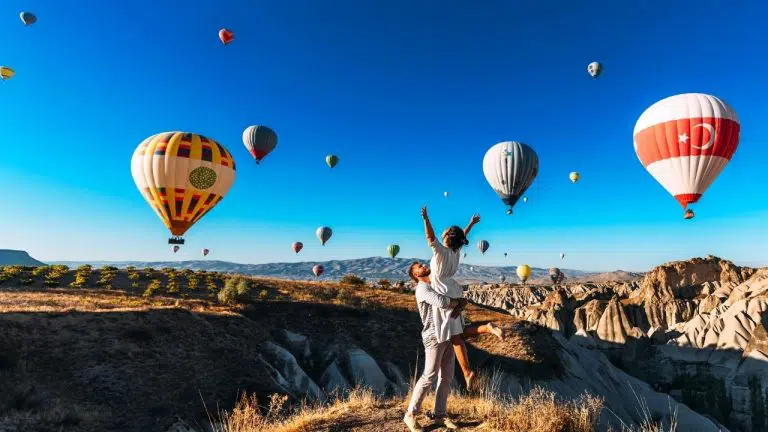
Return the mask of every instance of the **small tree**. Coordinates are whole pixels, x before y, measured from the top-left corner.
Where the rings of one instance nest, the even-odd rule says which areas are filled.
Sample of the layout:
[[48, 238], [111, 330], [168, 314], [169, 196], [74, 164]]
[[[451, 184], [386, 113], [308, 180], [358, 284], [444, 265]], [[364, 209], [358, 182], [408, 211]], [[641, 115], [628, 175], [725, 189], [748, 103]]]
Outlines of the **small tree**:
[[353, 274], [347, 274], [342, 277], [339, 282], [342, 284], [357, 286], [365, 285], [365, 279], [363, 279]]
[[152, 279], [149, 283], [146, 289], [143, 294], [144, 297], [149, 297], [151, 296], [160, 289], [161, 285], [161, 281], [157, 279]]

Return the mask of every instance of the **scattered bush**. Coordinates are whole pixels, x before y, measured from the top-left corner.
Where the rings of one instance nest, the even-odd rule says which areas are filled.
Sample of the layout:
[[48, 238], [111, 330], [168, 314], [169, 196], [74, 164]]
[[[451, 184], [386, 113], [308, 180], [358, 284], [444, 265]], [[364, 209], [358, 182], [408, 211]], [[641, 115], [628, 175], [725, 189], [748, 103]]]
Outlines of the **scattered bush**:
[[361, 303], [361, 299], [353, 294], [350, 290], [349, 290], [343, 288], [338, 291], [337, 299], [342, 303], [348, 306], [359, 307]]
[[342, 284], [357, 286], [365, 285], [366, 282], [365, 279], [359, 277], [353, 274], [347, 274], [349, 275], [345, 275], [338, 281]]
[[378, 282], [378, 284], [379, 288], [386, 289], [390, 289], [391, 287], [391, 282], [387, 279], [380, 279]]
[[270, 295], [269, 290], [265, 289], [262, 289], [259, 294], [259, 298], [263, 300], [264, 300], [268, 299]]
[[4, 266], [3, 269], [3, 273], [9, 276], [9, 278], [17, 277], [23, 270], [23, 266]]
[[157, 279], [153, 279], [148, 284], [146, 289], [143, 294], [144, 297], [149, 297], [151, 296], [160, 289], [161, 285], [161, 281]]
[[228, 278], [223, 289], [218, 294], [218, 298], [221, 303], [229, 305], [233, 305], [240, 301], [244, 300], [251, 288], [249, 280], [238, 276]]
[[187, 289], [190, 290], [195, 290], [199, 285], [199, 280], [197, 276], [193, 275], [192, 275], [188, 277], [187, 282]]
[[38, 266], [33, 269], [31, 273], [33, 277], [37, 277], [44, 276], [49, 272], [50, 268], [49, 266]]
[[329, 302], [336, 298], [339, 293], [339, 289], [331, 286], [324, 286], [323, 285], [312, 288], [312, 295], [317, 298], [323, 301]]
[[137, 281], [140, 277], [139, 273], [131, 271], [131, 272], [128, 273], [128, 278], [132, 281]]
[[126, 266], [125, 269], [126, 271], [131, 272], [135, 271], [136, 269], [136, 267], [132, 266]]
[[92, 270], [92, 266], [87, 264], [79, 266], [76, 270], [77, 272], [81, 272], [89, 274]]
[[104, 266], [100, 269], [103, 271], [113, 272], [117, 272], [118, 271], [117, 267], [111, 266]]
[[131, 287], [134, 288], [139, 288], [139, 282], [135, 282], [135, 281], [131, 283]]

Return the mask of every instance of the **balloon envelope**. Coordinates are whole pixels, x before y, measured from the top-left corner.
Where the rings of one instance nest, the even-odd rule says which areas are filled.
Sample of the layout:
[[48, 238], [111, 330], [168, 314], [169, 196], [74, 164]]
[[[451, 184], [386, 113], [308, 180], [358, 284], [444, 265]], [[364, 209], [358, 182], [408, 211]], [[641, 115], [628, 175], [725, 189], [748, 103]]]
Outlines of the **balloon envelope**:
[[177, 245], [173, 245], [175, 246], [171, 246], [173, 247], [171, 248], [173, 253], [176, 253], [180, 248], [181, 247]]
[[595, 78], [600, 75], [602, 71], [602, 67], [601, 63], [597, 62], [593, 62], [588, 65], [587, 70], [590, 75], [594, 78]]
[[483, 160], [483, 171], [487, 181], [504, 203], [511, 208], [507, 213], [511, 215], [511, 209], [521, 196], [530, 186], [538, 174], [539, 164], [537, 153], [529, 146], [520, 142], [509, 141], [499, 143], [491, 147], [486, 153]]
[[332, 234], [332, 230], [330, 228], [326, 227], [319, 227], [316, 231], [316, 235], [321, 242], [322, 245], [325, 245], [327, 241], [331, 238]]
[[489, 246], [489, 242], [485, 240], [482, 240], [477, 243], [477, 247], [482, 254], [483, 254], [488, 250]]
[[329, 155], [327, 156], [326, 157], [326, 161], [327, 165], [331, 168], [334, 168], [337, 164], [339, 162], [339, 158], [337, 156], [333, 155]]
[[209, 250], [207, 249], [202, 249], [202, 254], [203, 256], [207, 256], [209, 254]]
[[0, 66], [0, 78], [2, 78], [2, 80], [6, 80], [11, 78], [15, 75], [15, 71], [11, 68], [10, 67]]
[[234, 39], [234, 35], [232, 31], [228, 30], [229, 29], [222, 28], [219, 32], [219, 38], [221, 41], [225, 46], [229, 43]]
[[524, 282], [529, 278], [531, 274], [531, 270], [530, 266], [526, 265], [522, 265], [517, 267], [516, 272], [519, 278]]
[[198, 134], [183, 132], [166, 132], [151, 136], [140, 143], [134, 152], [131, 162], [131, 171], [136, 186], [150, 206], [174, 236], [181, 236], [223, 199], [233, 184], [235, 177], [235, 164], [232, 156], [227, 149], [214, 140]]
[[324, 267], [321, 265], [315, 265], [312, 270], [315, 276], [317, 277], [321, 276], [324, 272]]
[[570, 179], [572, 183], [576, 183], [580, 178], [580, 174], [577, 172], [571, 172], [569, 175], [569, 179]]
[[21, 12], [20, 14], [20, 18], [23, 24], [28, 26], [33, 24], [35, 23], [37, 19], [35, 15], [29, 12]]
[[395, 258], [398, 254], [400, 250], [400, 246], [395, 244], [394, 244], [387, 246], [387, 251], [388, 253], [391, 258]]
[[565, 254], [563, 253], [562, 254], [561, 252], [560, 257], [562, 260], [565, 256]]
[[295, 253], [299, 253], [302, 249], [303, 247], [303, 243], [301, 242], [294, 242], [292, 245], [292, 249]]
[[504, 275], [501, 275], [499, 278], [500, 282], [503, 282], [501, 283], [505, 282], [506, 278]]
[[242, 136], [243, 142], [246, 148], [255, 160], [257, 164], [268, 154], [275, 149], [278, 141], [277, 134], [270, 128], [266, 126], [254, 125], [245, 129]]
[[657, 102], [644, 111], [639, 118], [634, 129], [634, 147], [638, 158], [647, 171], [676, 199], [683, 208], [697, 202], [731, 159], [737, 148], [739, 140], [740, 126], [736, 112], [731, 106], [717, 97], [708, 94], [690, 93], [672, 96]]

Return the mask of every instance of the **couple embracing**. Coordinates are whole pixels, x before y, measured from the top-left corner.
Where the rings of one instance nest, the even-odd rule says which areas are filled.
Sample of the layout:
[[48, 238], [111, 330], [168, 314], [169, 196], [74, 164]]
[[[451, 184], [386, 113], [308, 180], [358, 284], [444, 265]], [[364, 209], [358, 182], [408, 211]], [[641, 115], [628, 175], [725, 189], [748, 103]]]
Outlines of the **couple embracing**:
[[480, 221], [480, 217], [475, 214], [464, 230], [457, 226], [448, 227], [442, 234], [442, 244], [436, 237], [428, 216], [426, 206], [422, 212], [427, 242], [434, 252], [429, 267], [415, 261], [409, 268], [408, 274], [417, 284], [415, 293], [418, 311], [423, 324], [422, 337], [425, 350], [425, 363], [423, 373], [415, 385], [408, 408], [403, 420], [411, 432], [422, 431], [416, 417], [420, 412], [422, 403], [427, 393], [437, 380], [434, 413], [434, 420], [448, 429], [458, 428], [447, 415], [447, 401], [454, 372], [454, 361], [458, 359], [468, 390], [475, 376], [469, 365], [466, 344], [461, 336], [489, 333], [503, 339], [502, 330], [491, 323], [478, 326], [466, 326], [461, 313], [467, 304], [462, 288], [453, 278], [458, 269], [461, 248], [468, 245], [467, 237], [472, 227]]

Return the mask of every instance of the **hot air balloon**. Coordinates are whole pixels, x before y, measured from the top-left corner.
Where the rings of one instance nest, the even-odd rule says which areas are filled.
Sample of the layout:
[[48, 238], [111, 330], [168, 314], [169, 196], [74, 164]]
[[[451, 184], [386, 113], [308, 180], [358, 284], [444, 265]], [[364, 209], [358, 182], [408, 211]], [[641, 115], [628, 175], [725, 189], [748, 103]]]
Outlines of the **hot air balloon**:
[[21, 12], [20, 14], [20, 18], [22, 22], [25, 26], [28, 26], [34, 24], [37, 20], [36, 16], [33, 14], [29, 12]]
[[532, 183], [538, 172], [539, 163], [537, 153], [529, 146], [519, 142], [507, 141], [496, 144], [487, 151], [483, 160], [483, 171], [487, 181], [501, 199], [505, 205], [510, 206], [506, 214], [512, 214], [512, 208], [524, 192]]
[[226, 28], [223, 28], [219, 30], [219, 38], [221, 41], [225, 46], [229, 43], [234, 39], [234, 33]]
[[516, 272], [519, 278], [522, 280], [523, 284], [525, 284], [526, 280], [530, 277], [531, 273], [531, 268], [527, 265], [522, 265], [517, 267]]
[[317, 277], [321, 276], [324, 272], [324, 267], [321, 265], [315, 265], [312, 270], [315, 276]]
[[178, 251], [180, 248], [180, 246], [178, 245], [173, 245], [171, 249], [173, 253], [179, 252]]
[[598, 62], [593, 62], [588, 65], [587, 70], [590, 75], [591, 75], [593, 79], [598, 77], [601, 74], [602, 70], [602, 65]]
[[550, 268], [549, 271], [549, 275], [554, 285], [555, 284], [561, 284], [565, 277], [561, 270], [557, 268]]
[[15, 75], [15, 71], [12, 68], [4, 66], [0, 66], [0, 78], [4, 81], [11, 78]]
[[526, 203], [527, 203], [528, 199], [528, 197], [523, 197], [523, 202]]
[[449, 195], [450, 194], [446, 191], [445, 193], [444, 191], [444, 197], [446, 197], [446, 199]]
[[569, 179], [570, 179], [572, 183], [576, 183], [580, 178], [580, 174], [577, 172], [571, 172], [569, 175]]
[[326, 161], [327, 165], [331, 168], [334, 168], [337, 164], [339, 162], [339, 158], [337, 156], [333, 155], [327, 155], [326, 157]]
[[500, 282], [503, 283], [504, 283], [506, 279], [505, 275], [501, 275], [499, 278]]
[[687, 209], [684, 214], [684, 219], [688, 220], [694, 218], [695, 215], [694, 214], [693, 210], [689, 209]]
[[465, 251], [463, 254], [464, 259], [465, 258], [466, 258], [467, 255]]
[[507, 257], [507, 253], [505, 251], [504, 255], [505, 259]]
[[672, 96], [657, 102], [644, 111], [639, 118], [634, 129], [634, 147], [639, 160], [652, 176], [686, 209], [688, 205], [696, 203], [731, 159], [737, 148], [739, 140], [740, 126], [737, 115], [733, 108], [719, 98], [708, 94], [690, 93]]
[[204, 257], [208, 255], [209, 253], [209, 249], [202, 249], [202, 254]]
[[485, 240], [482, 240], [477, 243], [477, 248], [480, 250], [481, 254], [484, 254], [487, 250], [489, 247], [489, 242]]
[[395, 244], [392, 244], [387, 247], [387, 251], [389, 255], [391, 258], [395, 258], [398, 254], [400, 250], [400, 246]]
[[266, 126], [254, 125], [255, 126], [250, 126], [245, 129], [242, 136], [243, 142], [246, 148], [255, 160], [258, 165], [265, 156], [275, 149], [278, 139], [276, 133], [270, 128]]
[[148, 137], [136, 148], [131, 161], [131, 170], [134, 181], [144, 198], [170, 231], [173, 237], [168, 241], [172, 244], [183, 244], [182, 235], [222, 200], [229, 190], [235, 180], [235, 162], [228, 150], [217, 142], [202, 135], [184, 132], [165, 132]]
[[325, 245], [327, 241], [331, 238], [332, 234], [332, 230], [330, 228], [326, 227], [319, 227], [316, 231], [316, 235], [319, 239], [320, 240], [322, 245]]
[[472, 267], [474, 266], [470, 267], [470, 271], [474, 271], [474, 267]]
[[303, 243], [301, 242], [294, 242], [293, 244], [292, 242], [292, 247], [293, 251], [297, 254], [301, 251], [303, 247]]
[[565, 253], [561, 253], [560, 256], [561, 260], [562, 259], [565, 257]]

